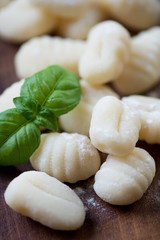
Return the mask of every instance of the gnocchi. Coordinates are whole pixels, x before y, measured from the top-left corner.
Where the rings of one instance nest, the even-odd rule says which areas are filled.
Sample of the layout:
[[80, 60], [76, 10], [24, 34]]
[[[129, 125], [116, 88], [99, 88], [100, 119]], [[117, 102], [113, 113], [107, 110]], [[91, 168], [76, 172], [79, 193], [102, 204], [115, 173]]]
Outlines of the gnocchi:
[[72, 0], [44, 0], [46, 1], [40, 0], [30, 0], [30, 1], [38, 6], [45, 8], [49, 11], [55, 16], [63, 18], [70, 18], [68, 19], [76, 18], [82, 15], [87, 10], [90, 5], [88, 0], [78, 0], [74, 1]]
[[55, 29], [56, 24], [56, 20], [49, 13], [42, 9], [34, 6], [27, 0], [14, 0], [8, 5], [0, 10], [0, 36], [5, 39], [12, 42], [21, 43], [28, 40], [29, 39], [38, 35], [40, 35], [53, 31], [53, 29]]
[[96, 3], [97, 3], [97, 5], [101, 6], [107, 10], [111, 15], [111, 16], [115, 18], [121, 22], [125, 25], [131, 28], [133, 28], [137, 30], [140, 30], [148, 28], [159, 23], [160, 9], [160, 4], [158, 0], [131, 0], [133, 1], [127, 0], [115, 0], [117, 1], [109, 0], [91, 0]]
[[88, 33], [91, 28], [92, 27], [99, 22], [100, 22], [106, 19], [107, 18], [107, 14], [100, 10], [100, 9], [92, 7], [79, 18], [77, 19], [71, 19], [65, 20], [67, 19], [61, 19], [58, 23], [57, 29], [56, 31], [60, 36], [75, 39], [82, 39], [82, 40], [87, 38]]
[[93, 84], [99, 84], [106, 83], [113, 80], [118, 77], [121, 73], [126, 62], [128, 61], [130, 53], [130, 36], [127, 30], [120, 24], [114, 21], [104, 21], [91, 28], [88, 35], [86, 46], [86, 48], [79, 60], [79, 72], [80, 76], [90, 83]]
[[6, 190], [4, 195], [6, 203], [14, 210], [34, 220], [39, 222], [44, 225], [57, 230], [74, 230], [80, 227], [83, 223], [85, 219], [85, 210], [82, 202], [72, 189], [67, 186], [56, 179], [42, 172], [33, 171], [29, 171], [21, 174], [17, 177], [11, 181]]
[[84, 80], [80, 80], [80, 83], [82, 94], [80, 102], [74, 109], [66, 114], [60, 116], [59, 119], [59, 125], [62, 130], [68, 132], [72, 133], [76, 132], [80, 134], [86, 135], [88, 136], [89, 134], [90, 122], [93, 108], [97, 101], [102, 97], [109, 95], [119, 98], [118, 94], [115, 93], [109, 86], [105, 86], [101, 85], [95, 86], [91, 85]]
[[111, 154], [119, 156], [126, 155], [133, 151], [139, 137], [139, 132], [141, 125], [140, 120], [135, 111], [129, 108], [127, 104], [124, 103], [120, 100], [112, 96], [107, 96], [100, 99], [96, 104], [93, 109], [90, 127], [90, 131], [89, 132], [91, 141], [94, 146], [102, 152]]
[[159, 69], [160, 61], [160, 41], [159, 43], [160, 35], [160, 27], [155, 27], [143, 32], [132, 38], [131, 45], [131, 56], [122, 73], [116, 80], [114, 83], [117, 90], [123, 94], [136, 94], [141, 93], [148, 90], [154, 86], [155, 84], [159, 82], [160, 74], [160, 67]]
[[111, 204], [118, 205], [126, 205], [131, 204], [140, 199], [146, 191], [150, 185], [155, 175], [155, 164], [154, 159], [150, 156], [148, 152], [143, 149], [139, 148], [135, 148], [131, 153], [127, 155], [122, 157], [113, 155], [109, 155], [106, 160], [102, 165], [99, 171], [96, 173], [95, 178], [94, 189], [97, 195], [105, 201]]
[[13, 98], [20, 96], [20, 91], [22, 84], [23, 86], [24, 80], [25, 79], [23, 79], [19, 81], [14, 83], [3, 91], [3, 92], [0, 96], [0, 112], [4, 111], [10, 108], [15, 108], [15, 106], [13, 102]]
[[36, 151], [32, 154], [30, 161], [34, 169], [39, 171], [43, 171], [50, 175], [55, 177], [59, 180], [63, 182], [68, 182], [72, 183], [89, 178], [90, 176], [94, 175], [100, 166], [100, 157], [98, 152], [92, 145], [89, 139], [85, 136], [77, 134], [59, 133], [51, 133], [47, 134], [41, 134], [41, 141], [40, 145]]
[[122, 101], [137, 112], [141, 121], [141, 128], [139, 134], [139, 139], [142, 140], [146, 141], [148, 143], [152, 144], [156, 144], [156, 143], [160, 144], [160, 120], [159, 122], [160, 116], [160, 100], [156, 98], [144, 96], [136, 95], [131, 95], [133, 96], [124, 97], [123, 96]]
[[81, 40], [77, 40], [65, 39], [58, 37], [43, 36], [41, 37], [34, 38], [21, 45], [21, 46], [17, 53], [15, 57], [15, 67], [17, 75], [19, 78], [28, 77], [50, 65], [54, 65], [53, 64], [61, 66], [74, 73], [78, 75], [78, 63], [79, 59], [83, 52], [85, 48], [85, 42]]

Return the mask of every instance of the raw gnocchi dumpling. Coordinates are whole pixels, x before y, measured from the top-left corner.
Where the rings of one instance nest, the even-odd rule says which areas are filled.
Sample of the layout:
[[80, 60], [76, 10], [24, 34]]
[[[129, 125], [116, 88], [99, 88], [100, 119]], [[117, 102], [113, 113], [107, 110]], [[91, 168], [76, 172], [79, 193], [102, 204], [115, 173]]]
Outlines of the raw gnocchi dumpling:
[[160, 81], [160, 40], [159, 42], [160, 36], [160, 27], [155, 27], [143, 32], [132, 38], [131, 45], [131, 56], [122, 73], [116, 80], [114, 83], [117, 90], [121, 92], [123, 94], [128, 94], [126, 95], [140, 93], [148, 90]]
[[119, 98], [119, 97], [109, 86], [105, 86], [101, 85], [95, 86], [91, 85], [84, 80], [82, 79], [80, 82], [82, 93], [81, 99], [79, 104], [71, 111], [66, 114], [60, 116], [59, 118], [59, 122], [60, 128], [66, 132], [74, 133], [74, 132], [85, 135], [89, 135], [90, 122], [93, 108], [97, 102], [100, 98], [109, 95]]
[[76, 18], [80, 16], [86, 11], [87, 11], [89, 6], [90, 6], [89, 2], [91, 1], [87, 0], [75, 0], [77, 1], [69, 0], [34, 0], [30, 0], [30, 1], [38, 6], [45, 8], [49, 11], [52, 12], [53, 15], [59, 17], [73, 19], [71, 18]]
[[32, 165], [34, 169], [39, 171], [43, 171], [63, 182], [68, 182], [72, 183], [89, 178], [90, 176], [94, 175], [100, 166], [100, 157], [98, 152], [91, 143], [88, 137], [81, 135], [77, 134], [57, 133], [51, 133], [47, 134], [41, 134], [41, 142], [39, 147], [32, 155], [30, 160]]
[[64, 39], [59, 37], [41, 36], [43, 37], [38, 37], [34, 38], [23, 44], [18, 51], [15, 57], [15, 67], [18, 77], [28, 77], [50, 65], [57, 65], [61, 66], [70, 71], [78, 75], [78, 63], [81, 56], [85, 48], [85, 41], [79, 40]]
[[122, 72], [124, 65], [128, 61], [130, 53], [130, 36], [128, 31], [120, 24], [114, 21], [105, 21], [95, 25], [89, 32], [87, 39], [86, 48], [80, 59], [79, 64], [79, 73], [81, 77], [87, 81], [92, 84], [99, 84], [106, 83], [113, 80], [119, 76]]
[[99, 171], [96, 173], [95, 178], [94, 189], [97, 195], [105, 201], [111, 204], [118, 205], [126, 205], [131, 204], [140, 199], [146, 191], [152, 182], [155, 175], [155, 162], [148, 152], [143, 149], [139, 148], [135, 148], [131, 153], [125, 156], [121, 157], [113, 155], [108, 155], [107, 159], [102, 165]]
[[90, 8], [88, 11], [83, 14], [80, 18], [76, 19], [62, 19], [60, 20], [56, 29], [56, 31], [60, 36], [75, 39], [86, 39], [89, 31], [91, 28], [92, 27], [99, 22], [100, 22], [106, 19], [107, 18], [107, 14], [102, 11], [98, 8]]
[[23, 78], [22, 80], [14, 83], [3, 91], [3, 92], [0, 96], [0, 112], [4, 111], [10, 108], [15, 108], [15, 106], [13, 102], [13, 98], [21, 96], [20, 95], [20, 91], [22, 84], [23, 86], [24, 80]]
[[107, 10], [111, 15], [112, 16], [118, 20], [122, 21], [121, 22], [129, 27], [139, 30], [145, 29], [158, 24], [159, 20], [160, 12], [160, 2], [157, 0], [115, 0], [91, 0], [95, 2], [96, 2], [101, 6]]
[[31, 38], [40, 35], [48, 33], [54, 30], [56, 25], [56, 20], [47, 12], [44, 9], [33, 6], [28, 0], [15, 0], [8, 5], [0, 10], [0, 36], [8, 41], [20, 43], [26, 41]]
[[150, 144], [160, 144], [160, 99], [146, 96], [134, 95], [131, 96], [122, 98], [122, 101], [126, 104], [131, 108], [137, 112], [141, 121], [141, 128], [139, 134], [139, 139], [142, 140], [143, 140]]
[[83, 203], [73, 190], [66, 185], [62, 183], [56, 179], [42, 172], [33, 171], [29, 171], [21, 174], [17, 177], [11, 181], [6, 190], [4, 195], [6, 203], [14, 210], [41, 223], [42, 224], [53, 229], [60, 230], [75, 230], [80, 227], [83, 223], [85, 219], [85, 211]]
[[141, 126], [139, 117], [137, 113], [126, 104], [120, 100], [112, 96], [107, 96], [101, 98], [96, 104], [93, 109], [90, 127], [90, 138], [92, 143], [96, 148], [102, 152], [112, 154], [119, 156], [126, 155], [133, 151], [139, 137], [139, 131]]

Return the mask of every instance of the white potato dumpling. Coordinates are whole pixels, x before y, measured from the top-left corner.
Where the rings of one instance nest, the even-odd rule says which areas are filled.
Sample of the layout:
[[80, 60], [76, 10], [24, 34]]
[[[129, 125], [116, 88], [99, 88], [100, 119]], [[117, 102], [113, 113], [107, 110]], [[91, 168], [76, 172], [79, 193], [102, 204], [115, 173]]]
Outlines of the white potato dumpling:
[[160, 99], [155, 98], [146, 96], [134, 95], [131, 96], [122, 98], [122, 101], [137, 112], [141, 121], [141, 128], [139, 134], [139, 139], [142, 140], [143, 140], [150, 144], [160, 144], [160, 120], [159, 122], [160, 116]]
[[89, 31], [94, 25], [106, 19], [107, 19], [107, 14], [98, 8], [94, 8], [92, 7], [79, 18], [77, 19], [71, 19], [65, 20], [67, 19], [61, 19], [57, 27], [56, 31], [60, 36], [75, 39], [86, 39]]
[[130, 54], [130, 36], [127, 30], [120, 24], [114, 21], [105, 21], [95, 25], [89, 32], [86, 45], [86, 48], [80, 59], [79, 64], [79, 73], [81, 77], [92, 84], [99, 84], [106, 83], [115, 79], [121, 74], [124, 67], [129, 58]]
[[113, 155], [108, 155], [107, 159], [102, 165], [100, 169], [95, 176], [95, 182], [93, 187], [96, 193], [100, 198], [109, 203], [115, 205], [126, 205], [131, 204], [140, 199], [146, 191], [152, 182], [155, 175], [155, 171], [156, 169], [155, 165], [155, 161], [149, 153], [143, 149], [139, 148], [135, 148], [131, 153], [125, 156], [121, 157]]
[[90, 0], [94, 2], [95, 2], [105, 9], [109, 12], [110, 12], [111, 16], [115, 18], [121, 22], [125, 25], [136, 30], [143, 30], [158, 24], [159, 23], [160, 9], [160, 4], [159, 0], [115, 0]]
[[159, 42], [160, 36], [160, 27], [155, 27], [145, 31], [144, 31], [132, 38], [131, 45], [131, 56], [122, 73], [116, 80], [114, 84], [117, 90], [123, 94], [129, 95], [130, 94], [136, 94], [141, 93], [148, 90], [158, 83], [160, 80], [160, 40]]
[[21, 45], [20, 49], [18, 51], [15, 56], [15, 67], [17, 75], [20, 78], [24, 77], [28, 77], [41, 70], [51, 65], [58, 65], [78, 75], [78, 63], [81, 56], [85, 48], [85, 41], [79, 40], [65, 39], [58, 37], [43, 36], [41, 37], [37, 37], [32, 39]]
[[85, 210], [82, 202], [72, 189], [67, 186], [56, 179], [42, 172], [33, 171], [29, 171], [21, 174], [17, 177], [11, 181], [6, 190], [4, 196], [6, 203], [14, 210], [44, 225], [53, 229], [60, 230], [75, 230], [80, 227], [81, 227], [85, 219]]
[[41, 142], [38, 148], [33, 154], [30, 159], [32, 167], [36, 170], [45, 172], [63, 182], [67, 182], [72, 183], [76, 182], [80, 180], [84, 180], [95, 174], [98, 170], [100, 166], [100, 157], [98, 152], [91, 143], [88, 137], [79, 134], [57, 133], [50, 133], [46, 134], [41, 134]]
[[133, 151], [139, 137], [139, 131], [141, 126], [139, 117], [137, 113], [120, 100], [112, 96], [107, 96], [100, 99], [96, 104], [93, 109], [90, 127], [90, 131], [89, 132], [91, 141], [94, 146], [102, 152], [111, 154], [119, 156], [123, 156], [128, 154]]
[[36, 5], [47, 9], [49, 11], [55, 16], [57, 17], [61, 17], [66, 19], [77, 18], [81, 16], [85, 11], [87, 11], [90, 6], [90, 0], [75, 0], [77, 1], [69, 0], [31, 0], [29, 1]]
[[5, 39], [12, 42], [20, 43], [26, 41], [31, 38], [40, 35], [48, 33], [55, 29], [56, 24], [56, 20], [47, 12], [41, 8], [36, 7], [31, 4], [28, 0], [15, 0], [8, 5], [0, 10], [0, 36]]
[[21, 96], [20, 95], [20, 91], [22, 84], [23, 86], [24, 80], [25, 79], [23, 79], [19, 81], [14, 83], [4, 90], [0, 96], [0, 112], [4, 111], [11, 108], [15, 108], [15, 106], [13, 102], [13, 98]]
[[60, 116], [59, 119], [59, 125], [62, 130], [66, 132], [73, 133], [77, 133], [89, 136], [90, 121], [91, 121], [92, 112], [93, 108], [99, 99], [105, 96], [114, 96], [118, 98], [119, 98], [118, 94], [113, 91], [109, 86], [104, 85], [99, 85], [95, 86], [91, 85], [88, 83], [83, 79], [79, 81], [81, 82], [80, 83], [82, 94], [80, 102], [74, 109], [66, 114]]

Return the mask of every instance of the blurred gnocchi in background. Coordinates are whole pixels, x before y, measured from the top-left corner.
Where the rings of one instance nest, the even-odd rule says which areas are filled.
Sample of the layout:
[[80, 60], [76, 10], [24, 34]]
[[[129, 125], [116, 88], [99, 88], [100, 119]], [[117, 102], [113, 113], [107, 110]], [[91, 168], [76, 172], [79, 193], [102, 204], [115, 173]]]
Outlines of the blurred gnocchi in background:
[[28, 40], [33, 37], [50, 33], [64, 37], [79, 39], [86, 39], [89, 30], [98, 23], [105, 20], [112, 19], [121, 23], [130, 30], [140, 31], [159, 24], [160, 8], [160, 2], [157, 0], [141, 0], [127, 1], [119, 0], [115, 1], [107, 0], [75, 0], [77, 1], [69, 0], [24, 0], [0, 0], [0, 36], [8, 41], [21, 43]]

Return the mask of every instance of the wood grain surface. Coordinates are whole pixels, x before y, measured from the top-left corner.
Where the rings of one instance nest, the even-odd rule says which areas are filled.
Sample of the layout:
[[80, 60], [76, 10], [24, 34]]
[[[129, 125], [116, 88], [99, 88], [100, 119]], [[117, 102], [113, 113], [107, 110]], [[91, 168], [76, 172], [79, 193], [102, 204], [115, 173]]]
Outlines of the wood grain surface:
[[[7, 206], [4, 200], [4, 192], [10, 181], [24, 171], [31, 170], [32, 168], [29, 163], [20, 166], [6, 167], [0, 167], [0, 240], [63, 240], [71, 239], [80, 240], [156, 240], [160, 240], [160, 145], [149, 145], [143, 142], [138, 142], [137, 146], [140, 146], [146, 149], [155, 159], [157, 169], [155, 178], [148, 190], [140, 200], [132, 205], [120, 207], [118, 206], [113, 206], [102, 201], [94, 192], [92, 187], [94, 178], [91, 178], [86, 181], [75, 184], [71, 184], [70, 187], [77, 193], [84, 203], [86, 210], [86, 219], [84, 225], [78, 230], [69, 232], [63, 231], [56, 231], [48, 228], [34, 221], [15, 212]], [[0, 93], [12, 83], [18, 80], [15, 73], [14, 64], [14, 56], [19, 46], [13, 45], [0, 40]], [[159, 86], [158, 86], [152, 91], [156, 91], [160, 95]], [[102, 158], [106, 157], [104, 154]]]

